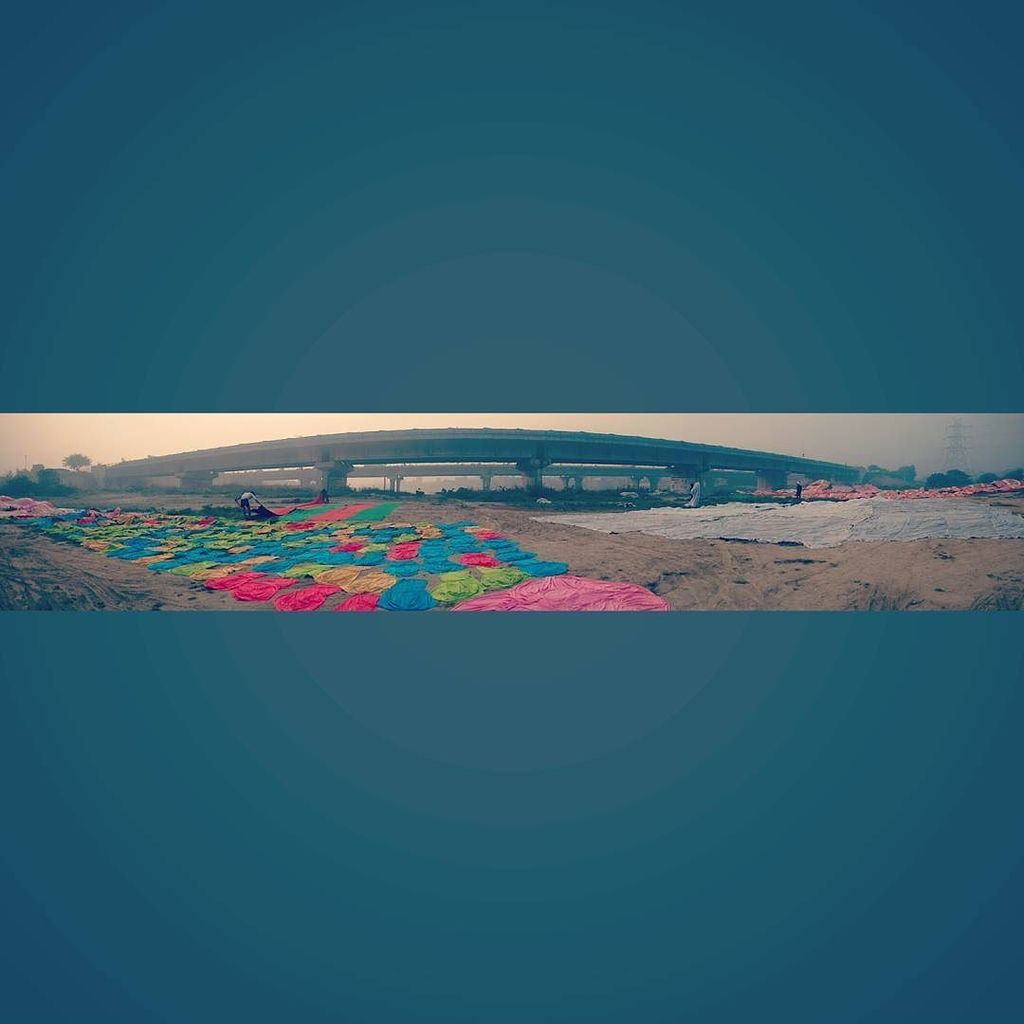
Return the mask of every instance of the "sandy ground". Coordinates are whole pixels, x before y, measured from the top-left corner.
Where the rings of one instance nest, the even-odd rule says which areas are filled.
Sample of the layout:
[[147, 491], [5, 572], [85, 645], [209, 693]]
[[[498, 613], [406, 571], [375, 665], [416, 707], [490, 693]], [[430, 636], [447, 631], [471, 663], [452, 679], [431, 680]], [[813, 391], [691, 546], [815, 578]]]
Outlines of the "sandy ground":
[[[851, 542], [825, 551], [778, 545], [710, 540], [679, 541], [636, 534], [607, 535], [570, 526], [532, 522], [535, 509], [450, 501], [420, 500], [403, 504], [396, 516], [413, 521], [449, 521], [467, 519], [500, 530], [545, 558], [568, 562], [572, 574], [639, 583], [667, 599], [673, 608], [682, 610], [755, 609], [800, 610], [933, 610], [956, 609], [1019, 610], [1024, 607], [1024, 540], [939, 540], [904, 542]], [[245, 604], [180, 577], [160, 574], [65, 543], [57, 542], [24, 527], [0, 523], [0, 609], [268, 610], [272, 604]], [[145, 508], [196, 508], [214, 499], [178, 497], [146, 501]], [[1024, 498], [988, 499], [1024, 514]]]

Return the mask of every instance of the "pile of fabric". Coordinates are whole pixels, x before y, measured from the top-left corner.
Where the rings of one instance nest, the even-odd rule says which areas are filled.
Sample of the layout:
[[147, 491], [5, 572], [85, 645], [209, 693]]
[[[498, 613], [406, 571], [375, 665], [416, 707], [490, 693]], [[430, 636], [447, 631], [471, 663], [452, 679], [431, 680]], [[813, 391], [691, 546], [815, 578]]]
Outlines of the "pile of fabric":
[[[79, 512], [36, 519], [32, 523], [52, 537], [79, 544], [108, 557], [136, 563], [154, 571], [183, 577], [240, 602], [270, 602], [277, 610], [403, 611], [451, 608], [467, 610], [665, 610], [667, 604], [641, 587], [567, 577], [568, 564], [544, 559], [496, 531], [468, 522], [444, 523], [389, 522], [396, 504], [363, 504], [295, 509], [271, 520], [260, 521], [130, 512]], [[564, 576], [565, 583], [550, 582]]]
[[48, 501], [42, 501], [27, 497], [15, 498], [0, 494], [0, 519], [35, 519], [69, 514], [74, 510], [58, 508]]
[[[847, 485], [833, 484], [823, 479], [804, 486], [801, 497], [806, 500], [821, 500], [844, 501], [877, 497], [889, 500], [914, 500], [934, 498], [962, 498], [1024, 491], [1024, 481], [1010, 478], [987, 483], [966, 485], [961, 487], [890, 489], [883, 490], [871, 484]], [[755, 496], [789, 498], [795, 497], [795, 488], [774, 490], [758, 490], [754, 492]]]

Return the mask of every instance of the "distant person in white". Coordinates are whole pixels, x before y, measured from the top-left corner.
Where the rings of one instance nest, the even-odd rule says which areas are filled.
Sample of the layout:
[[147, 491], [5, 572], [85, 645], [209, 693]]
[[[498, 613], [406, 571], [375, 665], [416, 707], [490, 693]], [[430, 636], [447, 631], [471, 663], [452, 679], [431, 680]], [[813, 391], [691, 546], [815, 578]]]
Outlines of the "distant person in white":
[[255, 495], [252, 491], [245, 491], [235, 501], [242, 509], [245, 518], [250, 518], [254, 512], [256, 507], [259, 503]]
[[701, 498], [701, 485], [699, 479], [695, 479], [692, 484], [690, 490], [690, 500], [687, 507], [692, 508], [696, 508], [700, 506]]

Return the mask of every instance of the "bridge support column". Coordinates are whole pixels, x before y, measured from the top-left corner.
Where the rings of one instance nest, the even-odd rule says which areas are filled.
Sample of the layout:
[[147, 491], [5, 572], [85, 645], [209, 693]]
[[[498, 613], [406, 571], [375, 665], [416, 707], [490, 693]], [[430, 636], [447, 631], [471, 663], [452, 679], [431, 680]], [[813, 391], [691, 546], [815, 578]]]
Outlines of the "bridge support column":
[[584, 482], [585, 478], [582, 476], [578, 476], [574, 478], [575, 489], [578, 491], [584, 491]]
[[200, 491], [205, 491], [211, 487], [215, 478], [218, 474], [218, 471], [196, 471], [195, 470], [179, 474], [178, 478], [181, 489], [187, 491], [191, 490]]
[[570, 482], [572, 478], [566, 475], [560, 477], [563, 485], [563, 490], [570, 490]]
[[702, 492], [706, 490], [706, 467], [702, 464], [686, 464], [671, 466], [668, 473], [674, 481], [682, 485], [683, 490], [688, 490], [695, 480], [700, 480]]
[[334, 460], [318, 466], [322, 474], [322, 487], [330, 493], [337, 490], [344, 490], [348, 488], [348, 477], [355, 467], [350, 462]]
[[492, 482], [492, 477], [488, 475], [481, 475], [480, 479], [481, 483], [481, 488], [484, 492], [488, 492], [491, 490]]
[[783, 470], [758, 470], [756, 473], [756, 485], [758, 490], [780, 490], [785, 488], [787, 484], [788, 473]]
[[521, 460], [516, 463], [516, 467], [523, 475], [525, 489], [531, 493], [539, 493], [543, 487], [543, 471], [546, 466], [550, 465], [550, 461], [538, 456], [534, 458]]

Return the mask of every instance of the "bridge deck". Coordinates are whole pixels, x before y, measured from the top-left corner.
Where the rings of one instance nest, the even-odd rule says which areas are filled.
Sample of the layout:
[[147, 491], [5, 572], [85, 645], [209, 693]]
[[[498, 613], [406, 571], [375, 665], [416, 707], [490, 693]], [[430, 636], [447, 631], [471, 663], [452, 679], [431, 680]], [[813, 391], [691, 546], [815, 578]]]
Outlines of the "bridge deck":
[[348, 468], [402, 464], [498, 463], [516, 465], [519, 470], [558, 464], [676, 468], [681, 471], [731, 469], [804, 474], [844, 481], [859, 479], [859, 467], [777, 453], [662, 439], [576, 432], [448, 428], [433, 430], [386, 431], [325, 435], [268, 441], [127, 461], [107, 468], [107, 480], [118, 482], [162, 476], [339, 464]]

